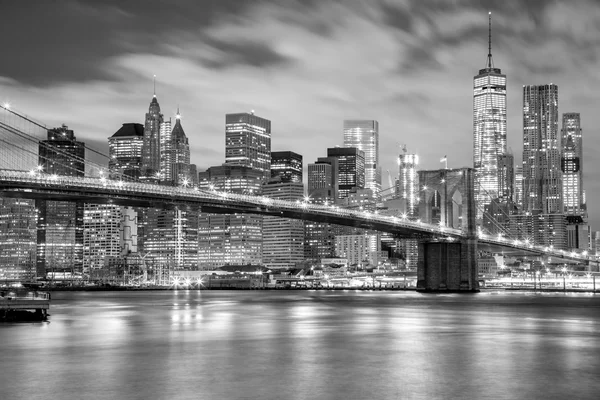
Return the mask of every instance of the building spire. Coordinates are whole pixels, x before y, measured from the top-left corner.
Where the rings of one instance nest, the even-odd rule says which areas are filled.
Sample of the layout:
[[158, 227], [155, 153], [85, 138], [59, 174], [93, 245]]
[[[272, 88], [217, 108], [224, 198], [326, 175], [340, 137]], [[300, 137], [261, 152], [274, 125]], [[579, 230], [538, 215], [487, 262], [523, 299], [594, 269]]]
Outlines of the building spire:
[[181, 117], [179, 109], [179, 105], [178, 104], [177, 109], [176, 119], [179, 120]]
[[491, 15], [491, 10], [489, 13], [489, 27], [488, 46], [488, 57], [487, 68], [492, 68], [493, 63], [491, 49], [491, 26], [492, 22]]
[[153, 75], [153, 86], [154, 88], [153, 93], [153, 97], [156, 98], [156, 75]]

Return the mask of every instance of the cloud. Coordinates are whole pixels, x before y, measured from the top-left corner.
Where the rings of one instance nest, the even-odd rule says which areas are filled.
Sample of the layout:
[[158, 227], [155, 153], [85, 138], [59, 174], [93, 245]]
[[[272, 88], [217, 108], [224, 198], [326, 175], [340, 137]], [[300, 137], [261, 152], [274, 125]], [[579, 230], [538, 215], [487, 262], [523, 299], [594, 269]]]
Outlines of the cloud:
[[[406, 143], [410, 151], [419, 151], [424, 168], [439, 168], [438, 158], [447, 153], [451, 167], [472, 165], [472, 78], [485, 64], [487, 53], [487, 7], [484, 1], [440, 1], [307, 2], [297, 1], [273, 2], [225, 2], [203, 9], [191, 1], [170, 9], [149, 4], [148, 11], [131, 2], [110, 3], [115, 23], [101, 19], [103, 7], [94, 5], [79, 12], [80, 20], [73, 29], [100, 29], [83, 35], [74, 49], [90, 48], [74, 54], [50, 46], [47, 52], [49, 71], [34, 63], [19, 71], [17, 66], [0, 67], [1, 100], [6, 99], [51, 125], [68, 124], [84, 140], [101, 142], [113, 134], [124, 122], [142, 122], [152, 96], [152, 75], [157, 74], [157, 96], [166, 117], [173, 117], [179, 104], [183, 115], [182, 124], [190, 140], [193, 160], [201, 170], [224, 162], [224, 114], [254, 109], [258, 115], [272, 120], [273, 150], [293, 150], [303, 155], [305, 165], [326, 154], [326, 149], [342, 143], [342, 119], [377, 119], [380, 123], [380, 153], [384, 172], [387, 168], [395, 175], [398, 144]], [[600, 15], [592, 2], [579, 2], [567, 5], [556, 2], [517, 1], [493, 3], [494, 63], [508, 76], [508, 135], [518, 163], [522, 149], [521, 129], [522, 85], [554, 82], [560, 86], [560, 111], [581, 111], [587, 149], [600, 149], [600, 141], [591, 133], [600, 120], [596, 115], [598, 74]], [[586, 180], [597, 180], [598, 160], [586, 152]], [[590, 185], [588, 199], [600, 198], [600, 190]], [[63, 57], [69, 66], [62, 72], [57, 57]], [[27, 44], [40, 39], [39, 35], [26, 39]], [[52, 43], [60, 37], [51, 33]]]

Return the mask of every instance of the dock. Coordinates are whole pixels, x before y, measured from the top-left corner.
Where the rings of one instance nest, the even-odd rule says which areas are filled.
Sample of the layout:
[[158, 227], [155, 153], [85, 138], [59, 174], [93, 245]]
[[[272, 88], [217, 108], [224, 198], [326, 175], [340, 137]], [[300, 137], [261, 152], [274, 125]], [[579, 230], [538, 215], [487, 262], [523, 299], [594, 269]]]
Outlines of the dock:
[[41, 321], [46, 319], [50, 306], [51, 298], [50, 293], [27, 290], [2, 289], [0, 292], [0, 321]]

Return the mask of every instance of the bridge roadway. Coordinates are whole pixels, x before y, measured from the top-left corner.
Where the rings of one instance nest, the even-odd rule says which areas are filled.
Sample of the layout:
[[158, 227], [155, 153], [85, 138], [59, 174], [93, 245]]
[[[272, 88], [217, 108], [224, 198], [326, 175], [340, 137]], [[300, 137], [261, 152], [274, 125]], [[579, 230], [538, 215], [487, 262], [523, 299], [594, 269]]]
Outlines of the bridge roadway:
[[[73, 201], [80, 200], [92, 203], [157, 208], [186, 207], [212, 213], [248, 213], [329, 223], [391, 233], [399, 237], [434, 238], [451, 241], [466, 238], [466, 234], [462, 230], [423, 223], [393, 216], [388, 216], [372, 212], [347, 209], [332, 205], [324, 205], [281, 200], [264, 197], [183, 187], [175, 187], [135, 182], [130, 182], [100, 178], [59, 176], [41, 173], [1, 169], [0, 174], [0, 194], [5, 197]], [[505, 238], [480, 235], [478, 241], [480, 248], [499, 253], [509, 251], [515, 254], [538, 256], [550, 256], [580, 262], [593, 260], [598, 261], [598, 257], [592, 257], [584, 253], [567, 252], [546, 248], [521, 241], [515, 241]]]

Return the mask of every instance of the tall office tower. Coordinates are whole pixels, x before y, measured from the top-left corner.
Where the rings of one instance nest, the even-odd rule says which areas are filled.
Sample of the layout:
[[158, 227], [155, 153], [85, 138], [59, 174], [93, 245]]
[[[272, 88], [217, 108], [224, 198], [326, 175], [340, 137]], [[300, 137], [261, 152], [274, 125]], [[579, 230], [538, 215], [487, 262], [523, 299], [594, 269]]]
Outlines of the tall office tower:
[[279, 151], [277, 152], [271, 152], [271, 178], [281, 177], [281, 182], [286, 182], [303, 183], [303, 159], [301, 155], [291, 151]]
[[[499, 166], [499, 157], [507, 153], [506, 75], [502, 74], [500, 69], [494, 67], [491, 51], [491, 12], [489, 18], [489, 34], [487, 64], [484, 69], [479, 70], [479, 74], [474, 77], [473, 92], [473, 157], [475, 173], [475, 199], [480, 209], [486, 204], [500, 197]], [[481, 218], [482, 212], [478, 210], [478, 218]]]
[[190, 153], [189, 142], [181, 124], [181, 116], [178, 109], [175, 124], [171, 131], [169, 122], [169, 126], [164, 127], [165, 131], [163, 136], [161, 125], [161, 171], [163, 175], [163, 182], [169, 185], [179, 185], [183, 184], [191, 186], [194, 179], [191, 168], [190, 161]]
[[172, 154], [171, 149], [171, 142], [172, 122], [170, 118], [160, 123], [159, 134], [160, 149], [159, 152], [160, 156], [159, 165], [159, 170], [157, 176], [160, 176], [159, 181], [162, 184], [170, 185], [172, 159], [171, 158]]
[[523, 167], [524, 166], [520, 165], [515, 166], [514, 181], [514, 200], [515, 204], [519, 210], [522, 210], [523, 206]]
[[543, 214], [563, 213], [562, 188], [562, 173], [560, 167], [561, 162], [558, 132], [558, 86], [553, 84], [539, 86], [533, 85], [523, 87], [523, 201], [523, 212], [532, 212], [537, 211]]
[[338, 161], [338, 186], [337, 191], [338, 199], [347, 197], [348, 194], [352, 188], [365, 188], [365, 161], [364, 152], [357, 148], [345, 147], [327, 148], [327, 158], [336, 158]]
[[[398, 156], [399, 175], [398, 184], [401, 198], [403, 202], [403, 215], [411, 219], [418, 219], [419, 210], [418, 205], [420, 197], [419, 186], [419, 177], [417, 171], [419, 160], [418, 154], [408, 154], [404, 146], [404, 152]], [[407, 269], [416, 269], [418, 258], [418, 239], [402, 239], [398, 244], [398, 251], [404, 255], [405, 265]]]
[[415, 154], [410, 154], [406, 152], [406, 148], [404, 148], [404, 153], [398, 156], [398, 164], [399, 168], [398, 177], [398, 185], [400, 193], [400, 197], [405, 203], [403, 212], [410, 218], [418, 217], [419, 187], [419, 182], [417, 170], [419, 162], [419, 157]]
[[509, 225], [509, 236], [515, 239], [528, 241], [533, 244], [541, 246], [546, 246], [555, 249], [561, 250], [567, 248], [567, 242], [566, 223], [564, 215], [560, 214], [543, 214], [536, 212], [526, 213], [511, 215]]
[[334, 202], [337, 197], [338, 181], [338, 159], [334, 157], [321, 157], [323, 158], [318, 158], [316, 162], [308, 165], [307, 171], [308, 175], [307, 192], [308, 197], [313, 201], [317, 203]]
[[515, 175], [514, 162], [514, 155], [506, 152], [498, 157], [498, 197], [501, 203], [514, 202]]
[[144, 133], [144, 129], [143, 125], [136, 123], [124, 123], [123, 126], [108, 139], [109, 145], [109, 177], [112, 179], [119, 179], [123, 175], [137, 181], [140, 177], [142, 164], [142, 150]]
[[[46, 272], [81, 272], [83, 264], [83, 202], [77, 202], [42, 200], [36, 200], [36, 207], [38, 211], [37, 250], [36, 269], [38, 276], [46, 276]], [[47, 140], [39, 142], [39, 163], [44, 173], [66, 176], [83, 177], [85, 173], [85, 143], [76, 140], [73, 130], [69, 130], [67, 125], [52, 129], [47, 132]]]
[[33, 278], [36, 274], [36, 230], [37, 214], [34, 200], [0, 197], [0, 280], [4, 279], [13, 280], [27, 280]]
[[[200, 213], [198, 233], [198, 260], [200, 269], [212, 269], [227, 265], [243, 265], [252, 264], [256, 265], [262, 263], [262, 216], [247, 214], [222, 214]], [[260, 194], [264, 173], [256, 169], [242, 166], [223, 164], [199, 173], [199, 188], [206, 190], [214, 190], [242, 194]]]
[[146, 181], [155, 182], [160, 181], [156, 174], [160, 174], [160, 126], [164, 121], [163, 116], [160, 111], [160, 107], [155, 94], [154, 94], [150, 104], [148, 114], [147, 112], [145, 118], [142, 155], [142, 164], [141, 179]]
[[[334, 157], [323, 157], [317, 159], [317, 162], [308, 165], [307, 195], [312, 203], [323, 204], [334, 204], [337, 197], [338, 179], [338, 159]], [[305, 221], [304, 254], [305, 259], [318, 262], [325, 258], [331, 258], [335, 256], [335, 227], [328, 223], [309, 221]]]
[[[262, 260], [264, 265], [268, 268], [279, 269], [286, 268], [292, 268], [304, 260], [304, 221], [300, 220], [268, 216], [264, 216], [262, 228]], [[304, 188], [302, 182], [282, 182], [278, 176], [262, 186], [262, 195], [268, 197], [281, 200], [292, 201], [301, 201], [304, 196]]]
[[239, 113], [226, 115], [225, 158], [226, 156], [225, 164], [249, 167], [259, 170], [262, 173], [265, 180], [269, 178], [271, 171], [270, 167], [271, 159], [271, 121], [257, 116], [253, 113]]
[[89, 276], [99, 278], [105, 270], [106, 262], [109, 257], [118, 257], [121, 253], [120, 231], [122, 214], [119, 206], [108, 204], [90, 204], [86, 203], [84, 208], [83, 227], [83, 259], [84, 273], [89, 274]]
[[584, 197], [583, 182], [583, 145], [580, 113], [563, 113], [562, 118], [561, 143], [562, 147], [562, 158], [561, 166], [563, 181], [563, 189], [564, 211], [566, 215], [577, 215], [586, 217], [587, 211]]
[[360, 150], [364, 153], [364, 166], [365, 180], [364, 187], [371, 189], [375, 198], [379, 198], [381, 191], [381, 169], [379, 157], [379, 129], [378, 122], [374, 120], [344, 120], [344, 147], [349, 148], [356, 148]]

